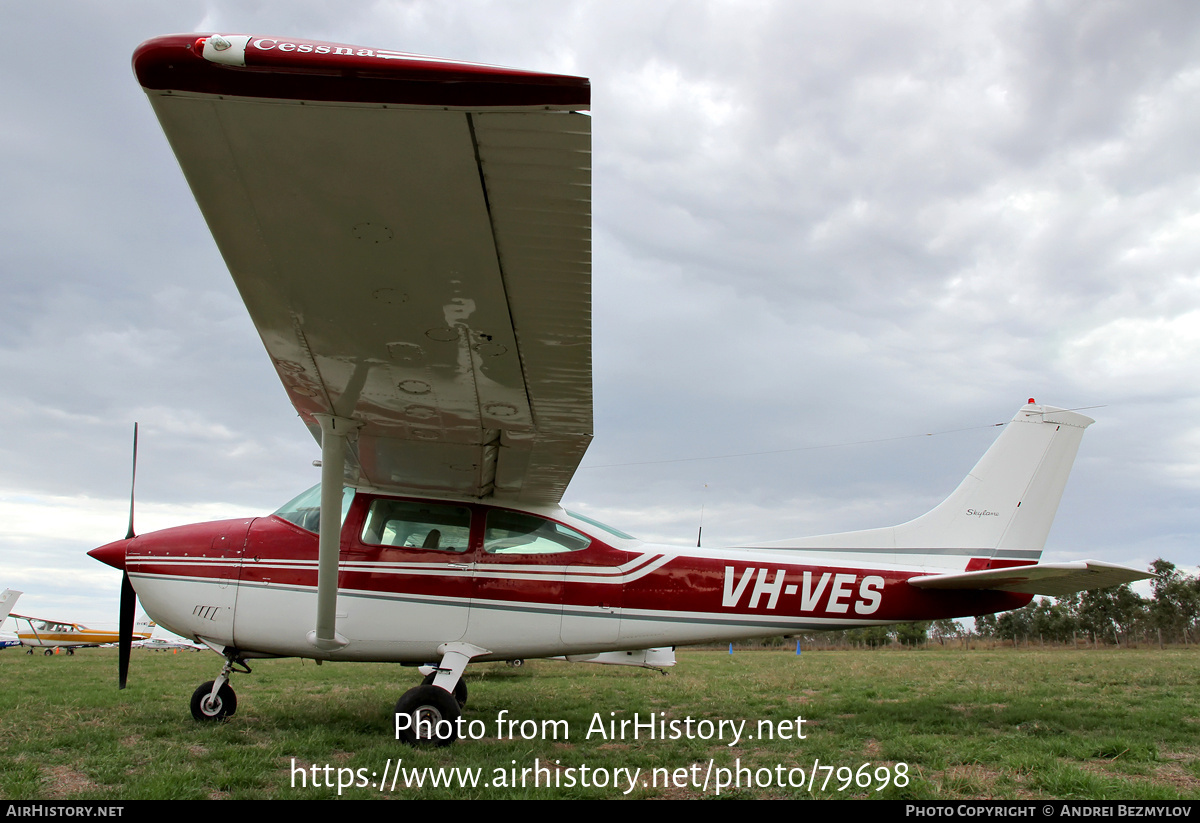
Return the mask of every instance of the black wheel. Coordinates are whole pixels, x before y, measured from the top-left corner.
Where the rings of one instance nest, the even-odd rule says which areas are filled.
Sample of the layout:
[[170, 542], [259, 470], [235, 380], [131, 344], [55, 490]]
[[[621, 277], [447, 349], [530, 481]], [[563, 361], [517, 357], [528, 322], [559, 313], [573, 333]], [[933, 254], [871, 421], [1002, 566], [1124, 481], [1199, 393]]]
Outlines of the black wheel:
[[[454, 688], [454, 696], [460, 708], [465, 707], [468, 699], [468, 690], [466, 685], [461, 676]], [[437, 674], [438, 673], [434, 672], [425, 677], [421, 683], [425, 686], [432, 686]]]
[[523, 659], [515, 659], [507, 661], [506, 662], [509, 667], [520, 668], [524, 663]]
[[398, 701], [395, 708], [395, 726], [398, 739], [410, 745], [428, 743], [438, 746], [449, 746], [457, 737], [456, 721], [460, 715], [458, 701], [448, 692], [433, 685], [421, 685], [406, 692]]
[[45, 657], [46, 656], [52, 656], [54, 653], [52, 648], [47, 648], [44, 652]]
[[73, 656], [75, 652], [73, 648], [67, 647], [66, 652], [69, 656]]
[[222, 720], [231, 716], [236, 712], [237, 704], [236, 695], [227, 682], [219, 689], [215, 698], [210, 698], [215, 681], [208, 681], [197, 688], [191, 699], [191, 712], [194, 718], [199, 721], [209, 721]]

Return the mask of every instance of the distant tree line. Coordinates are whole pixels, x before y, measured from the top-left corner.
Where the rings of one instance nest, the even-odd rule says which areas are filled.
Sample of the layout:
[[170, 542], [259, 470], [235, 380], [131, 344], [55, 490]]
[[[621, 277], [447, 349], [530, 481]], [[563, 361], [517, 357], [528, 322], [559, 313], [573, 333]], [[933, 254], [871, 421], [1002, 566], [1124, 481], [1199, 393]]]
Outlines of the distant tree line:
[[[1194, 644], [1200, 642], [1200, 578], [1186, 575], [1165, 559], [1157, 559], [1152, 564], [1151, 597], [1147, 599], [1134, 592], [1129, 584], [1087, 591], [1055, 599], [1039, 598], [1022, 608], [997, 615], [985, 615], [976, 618], [974, 636], [1021, 643], [1079, 643], [1124, 645], [1132, 641]], [[962, 640], [973, 634], [954, 619], [939, 620], [806, 635], [799, 639], [815, 644], [876, 648], [897, 643], [907, 646]]]
[[1184, 574], [1168, 561], [1157, 559], [1150, 566], [1156, 577], [1151, 580], [1152, 595], [1148, 600], [1133, 592], [1129, 584], [1083, 592], [1053, 600], [1042, 598], [1018, 610], [976, 618], [976, 630], [979, 635], [1016, 642], [1076, 642], [1082, 638], [1093, 642], [1120, 645], [1135, 640], [1164, 643], [1197, 643], [1200, 626], [1200, 579]]

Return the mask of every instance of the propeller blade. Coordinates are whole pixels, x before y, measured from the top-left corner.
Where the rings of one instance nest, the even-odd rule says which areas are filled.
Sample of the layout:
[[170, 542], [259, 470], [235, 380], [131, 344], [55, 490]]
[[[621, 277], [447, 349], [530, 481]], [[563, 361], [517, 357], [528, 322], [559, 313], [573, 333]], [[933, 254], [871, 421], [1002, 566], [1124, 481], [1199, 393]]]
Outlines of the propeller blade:
[[136, 535], [134, 529], [134, 494], [136, 479], [137, 449], [138, 433], [138, 423], [135, 421], [133, 444], [132, 470], [130, 503], [129, 522], [126, 537], [126, 539], [133, 539]]
[[133, 636], [136, 602], [136, 593], [131, 583], [127, 572], [123, 572], [120, 603], [119, 644], [119, 689], [126, 689]]
[[[119, 690], [126, 689], [132, 644], [136, 606], [136, 593], [130, 581], [127, 571], [123, 569], [119, 614], [119, 659], [118, 668]], [[126, 540], [132, 539], [136, 536], [134, 528], [134, 498], [136, 479], [138, 424], [135, 421], [134, 432], [129, 519]]]

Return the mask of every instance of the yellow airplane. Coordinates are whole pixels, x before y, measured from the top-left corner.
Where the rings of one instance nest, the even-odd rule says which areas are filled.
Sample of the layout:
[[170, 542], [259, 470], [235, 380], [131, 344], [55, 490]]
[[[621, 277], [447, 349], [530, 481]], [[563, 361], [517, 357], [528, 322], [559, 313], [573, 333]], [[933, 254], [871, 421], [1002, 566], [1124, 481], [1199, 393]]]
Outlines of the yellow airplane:
[[[69, 656], [74, 654], [74, 648], [93, 647], [111, 643], [117, 643], [120, 638], [116, 630], [91, 629], [79, 623], [56, 621], [14, 614], [9, 614], [12, 619], [25, 622], [29, 631], [18, 631], [17, 636], [23, 645], [30, 647], [28, 653], [32, 655], [34, 647], [44, 647], [46, 656], [54, 654], [55, 648], [63, 648]], [[145, 640], [151, 637], [154, 624], [150, 623], [147, 630], [135, 630], [133, 634], [134, 640]]]

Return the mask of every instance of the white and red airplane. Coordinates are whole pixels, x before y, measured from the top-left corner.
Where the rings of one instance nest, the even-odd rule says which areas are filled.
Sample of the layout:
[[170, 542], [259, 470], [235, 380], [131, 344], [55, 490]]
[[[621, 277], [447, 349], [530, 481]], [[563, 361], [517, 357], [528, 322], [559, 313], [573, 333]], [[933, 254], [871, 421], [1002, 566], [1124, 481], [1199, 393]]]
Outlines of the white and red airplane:
[[1038, 561], [1082, 434], [1091, 418], [1029, 400], [953, 495], [931, 512], [901, 526], [719, 550], [652, 545], [559, 507], [559, 502], [591, 439], [589, 83], [583, 80], [300, 39], [191, 34], [160, 37], [138, 47], [133, 64], [291, 400], [321, 448], [321, 483], [269, 516], [180, 527], [122, 539], [90, 553], [123, 571], [121, 684], [125, 683], [135, 591], [149, 615], [171, 631], [204, 643], [226, 658], [221, 674], [192, 695], [197, 719], [227, 718], [237, 707], [228, 677], [252, 658], [284, 657], [435, 664], [433, 675], [401, 697], [395, 708], [403, 739], [450, 743], [465, 695], [461, 677], [468, 662], [623, 652], [622, 659], [652, 663], [642, 651], [663, 646], [981, 614], [1021, 607], [1036, 593], [1054, 595], [1148, 577], [1139, 570], [1091, 561], [1050, 565]]

